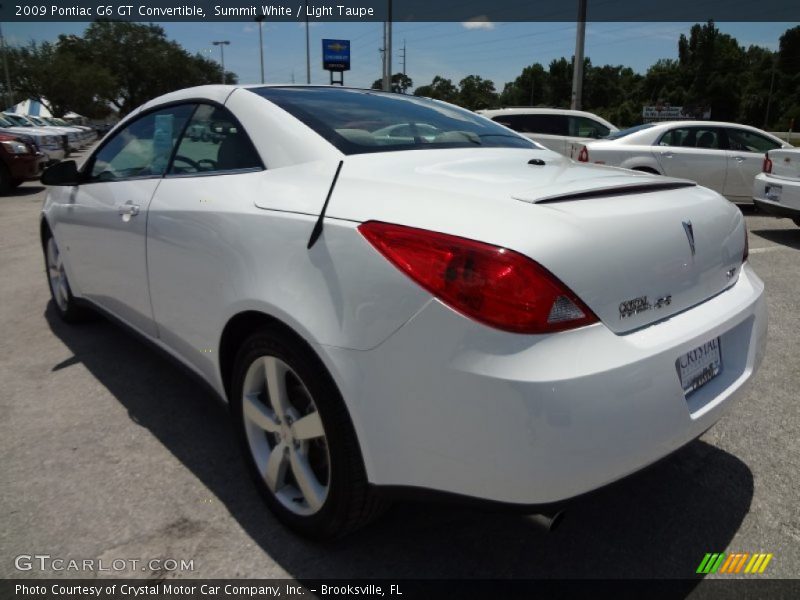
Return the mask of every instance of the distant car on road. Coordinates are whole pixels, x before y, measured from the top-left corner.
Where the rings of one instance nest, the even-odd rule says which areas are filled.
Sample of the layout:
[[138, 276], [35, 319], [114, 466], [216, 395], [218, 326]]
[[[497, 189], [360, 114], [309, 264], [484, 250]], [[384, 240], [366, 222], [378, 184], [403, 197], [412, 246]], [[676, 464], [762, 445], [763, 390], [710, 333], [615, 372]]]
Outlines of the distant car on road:
[[781, 149], [768, 152], [764, 158], [762, 172], [756, 176], [753, 188], [753, 200], [756, 207], [766, 213], [779, 217], [791, 218], [796, 225], [800, 226], [800, 149]]
[[526, 108], [508, 108], [476, 111], [479, 113], [522, 134], [547, 148], [567, 156], [572, 143], [588, 141], [603, 138], [612, 133], [617, 132], [618, 128], [597, 115], [589, 112], [564, 109], [524, 107]]
[[789, 144], [770, 134], [753, 127], [725, 122], [676, 121], [639, 125], [610, 135], [605, 139], [572, 146], [570, 156], [579, 161], [621, 167], [650, 173], [690, 179], [723, 195], [731, 201], [739, 203], [752, 203], [753, 178], [760, 172], [765, 152], [782, 148], [792, 148]]

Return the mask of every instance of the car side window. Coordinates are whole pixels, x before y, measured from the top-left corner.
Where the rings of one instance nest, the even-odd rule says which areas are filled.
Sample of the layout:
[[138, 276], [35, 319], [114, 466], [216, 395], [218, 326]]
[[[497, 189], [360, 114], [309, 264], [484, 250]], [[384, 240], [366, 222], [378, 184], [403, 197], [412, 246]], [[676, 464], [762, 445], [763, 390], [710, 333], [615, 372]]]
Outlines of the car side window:
[[93, 157], [88, 177], [89, 181], [115, 181], [124, 179], [146, 177], [160, 177], [165, 173], [171, 155], [177, 140], [195, 108], [194, 103], [170, 107], [149, 113], [136, 119], [113, 136]]
[[659, 141], [658, 146], [684, 147], [708, 149], [714, 149], [718, 150], [723, 149], [718, 129], [716, 128], [702, 127], [684, 127], [670, 130], [663, 135]]
[[563, 115], [551, 114], [511, 114], [509, 115], [501, 115], [493, 117], [493, 120], [521, 133], [556, 135], [567, 136], [568, 132], [567, 118]]
[[579, 137], [599, 139], [607, 136], [610, 132], [609, 128], [594, 120], [586, 117], [578, 116], [569, 116], [569, 135], [575, 137]]
[[726, 131], [729, 149], [736, 151], [763, 153], [780, 147], [781, 145], [759, 134], [746, 130], [741, 129], [727, 128]]
[[209, 174], [230, 171], [257, 169], [264, 169], [263, 164], [250, 139], [237, 119], [226, 108], [205, 104], [200, 104], [192, 117], [176, 152], [169, 173], [174, 175]]

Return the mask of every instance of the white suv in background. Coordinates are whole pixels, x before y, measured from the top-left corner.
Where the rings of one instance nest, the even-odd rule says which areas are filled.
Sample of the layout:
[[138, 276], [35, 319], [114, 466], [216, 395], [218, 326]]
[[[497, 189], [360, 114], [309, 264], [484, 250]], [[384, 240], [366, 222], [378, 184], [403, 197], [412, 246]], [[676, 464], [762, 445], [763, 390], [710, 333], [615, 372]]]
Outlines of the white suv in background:
[[570, 146], [572, 142], [582, 142], [603, 138], [619, 129], [602, 118], [590, 112], [564, 109], [523, 107], [483, 110], [477, 112], [524, 135], [547, 148], [569, 157]]

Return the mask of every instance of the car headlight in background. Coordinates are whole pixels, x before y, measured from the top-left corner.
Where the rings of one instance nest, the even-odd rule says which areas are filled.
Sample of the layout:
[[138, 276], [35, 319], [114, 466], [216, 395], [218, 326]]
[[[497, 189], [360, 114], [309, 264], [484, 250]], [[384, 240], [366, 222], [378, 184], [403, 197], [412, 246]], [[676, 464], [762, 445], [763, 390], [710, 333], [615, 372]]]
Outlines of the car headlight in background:
[[31, 152], [27, 145], [21, 142], [15, 141], [4, 141], [0, 142], [7, 153], [12, 154], [26, 154]]

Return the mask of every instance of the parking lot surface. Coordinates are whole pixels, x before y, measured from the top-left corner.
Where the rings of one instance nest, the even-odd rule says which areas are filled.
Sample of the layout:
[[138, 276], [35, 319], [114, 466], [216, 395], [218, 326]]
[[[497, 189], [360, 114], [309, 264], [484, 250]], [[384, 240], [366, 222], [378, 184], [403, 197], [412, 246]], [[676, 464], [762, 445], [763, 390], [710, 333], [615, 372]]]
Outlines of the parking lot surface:
[[800, 227], [746, 211], [752, 265], [766, 283], [770, 324], [766, 361], [736, 408], [699, 440], [651, 468], [573, 504], [559, 529], [548, 535], [528, 517], [444, 505], [398, 504], [370, 527], [340, 541], [323, 544], [309, 543], [289, 533], [271, 516], [248, 480], [234, 440], [225, 405], [182, 369], [125, 330], [105, 320], [69, 327], [58, 320], [50, 303], [38, 236], [38, 215], [45, 190], [37, 183], [26, 183], [12, 196], [0, 197], [0, 382], [0, 577], [92, 577], [109, 573], [17, 571], [14, 558], [23, 554], [44, 554], [67, 559], [169, 559], [193, 561], [192, 570], [163, 572], [138, 565], [111, 575], [183, 577], [398, 578], [618, 578], [692, 577], [706, 552], [767, 552], [775, 555], [762, 577], [800, 578], [800, 392]]

